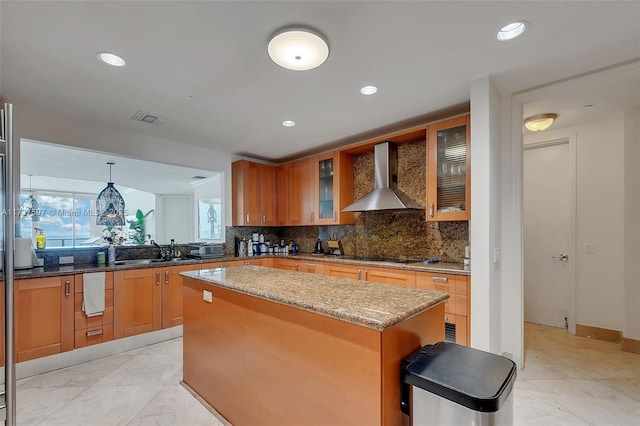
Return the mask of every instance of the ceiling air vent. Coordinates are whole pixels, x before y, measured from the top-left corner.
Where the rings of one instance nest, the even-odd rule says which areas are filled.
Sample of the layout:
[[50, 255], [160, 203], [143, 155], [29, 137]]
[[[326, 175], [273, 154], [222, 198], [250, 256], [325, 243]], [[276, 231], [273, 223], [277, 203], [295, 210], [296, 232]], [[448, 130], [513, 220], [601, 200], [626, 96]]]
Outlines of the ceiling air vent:
[[192, 179], [199, 180], [206, 179], [206, 177], [204, 176], [196, 175], [191, 178]]
[[138, 111], [130, 118], [133, 120], [150, 124], [159, 124], [165, 121], [165, 119], [159, 116], [155, 115], [148, 114], [140, 111]]

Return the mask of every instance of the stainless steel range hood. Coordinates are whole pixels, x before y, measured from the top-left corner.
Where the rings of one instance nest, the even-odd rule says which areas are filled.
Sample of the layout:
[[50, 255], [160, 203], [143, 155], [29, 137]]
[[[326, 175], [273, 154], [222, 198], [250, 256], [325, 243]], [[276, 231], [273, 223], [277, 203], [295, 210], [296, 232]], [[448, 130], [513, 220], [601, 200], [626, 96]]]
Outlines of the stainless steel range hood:
[[421, 206], [409, 196], [397, 188], [397, 176], [398, 172], [397, 155], [398, 148], [393, 142], [383, 142], [374, 146], [374, 159], [375, 189], [341, 211], [346, 212], [354, 212], [384, 210], [407, 209], [423, 209], [426, 207]]

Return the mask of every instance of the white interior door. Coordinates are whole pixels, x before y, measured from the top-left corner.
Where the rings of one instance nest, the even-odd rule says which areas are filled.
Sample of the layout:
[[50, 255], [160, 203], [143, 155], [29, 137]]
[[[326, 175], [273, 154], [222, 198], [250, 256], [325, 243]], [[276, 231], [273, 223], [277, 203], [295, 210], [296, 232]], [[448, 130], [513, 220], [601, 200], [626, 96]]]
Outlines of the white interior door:
[[570, 304], [574, 301], [570, 295], [571, 270], [574, 266], [573, 254], [571, 241], [573, 221], [572, 214], [572, 189], [570, 151], [569, 140], [530, 147], [525, 147], [524, 157], [524, 321], [564, 328], [567, 322], [572, 322]]

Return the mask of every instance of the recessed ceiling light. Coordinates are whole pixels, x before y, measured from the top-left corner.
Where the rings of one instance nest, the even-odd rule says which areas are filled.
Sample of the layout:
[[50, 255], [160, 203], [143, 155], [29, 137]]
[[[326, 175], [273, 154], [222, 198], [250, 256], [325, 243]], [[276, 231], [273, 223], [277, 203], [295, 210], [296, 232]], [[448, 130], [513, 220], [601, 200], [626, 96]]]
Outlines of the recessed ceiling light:
[[282, 125], [286, 127], [292, 127], [296, 125], [296, 123], [294, 121], [290, 120], [286, 120], [282, 122]]
[[376, 86], [365, 86], [360, 89], [360, 93], [364, 95], [371, 95], [375, 94], [378, 90]]
[[315, 32], [307, 29], [293, 28], [288, 28], [277, 32], [272, 36], [268, 44], [267, 49], [269, 57], [277, 64], [289, 70], [301, 71], [313, 69], [324, 63], [328, 57], [329, 53], [329, 47], [323, 37]]
[[105, 63], [114, 66], [120, 67], [125, 65], [126, 64], [125, 60], [121, 57], [115, 54], [107, 52], [98, 52], [97, 55], [98, 59], [99, 59]]
[[524, 125], [528, 130], [536, 132], [545, 130], [551, 126], [557, 117], [557, 114], [551, 113], [544, 114], [540, 114], [529, 117], [524, 121]]
[[496, 36], [499, 41], [505, 41], [513, 39], [517, 37], [523, 33], [526, 29], [528, 27], [528, 23], [525, 21], [517, 21], [507, 25], [503, 27], [498, 31]]

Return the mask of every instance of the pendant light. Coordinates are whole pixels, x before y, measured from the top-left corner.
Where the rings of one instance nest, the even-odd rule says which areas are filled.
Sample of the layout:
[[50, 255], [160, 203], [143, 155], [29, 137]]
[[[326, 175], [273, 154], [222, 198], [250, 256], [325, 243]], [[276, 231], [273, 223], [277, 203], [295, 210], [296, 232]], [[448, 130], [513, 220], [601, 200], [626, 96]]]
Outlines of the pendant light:
[[111, 177], [111, 167], [116, 164], [112, 162], [108, 162], [105, 164], [109, 165], [109, 181], [104, 189], [100, 193], [96, 199], [97, 221], [97, 225], [118, 226], [123, 226], [125, 223], [125, 203], [121, 195], [114, 186]]
[[39, 204], [33, 196], [32, 185], [32, 175], [29, 175], [30, 183], [29, 191], [30, 193], [26, 200], [23, 203], [20, 211], [21, 219], [30, 218], [34, 222], [40, 222], [39, 213], [40, 209]]

